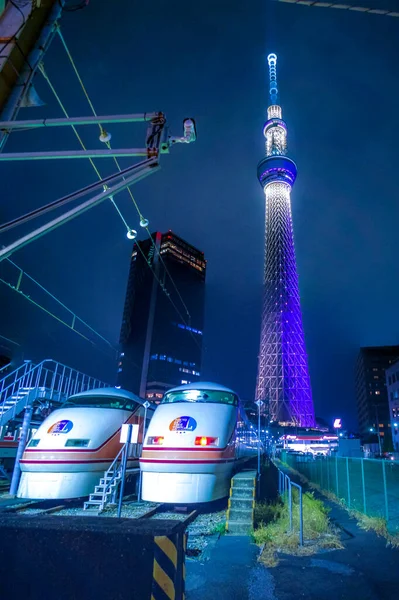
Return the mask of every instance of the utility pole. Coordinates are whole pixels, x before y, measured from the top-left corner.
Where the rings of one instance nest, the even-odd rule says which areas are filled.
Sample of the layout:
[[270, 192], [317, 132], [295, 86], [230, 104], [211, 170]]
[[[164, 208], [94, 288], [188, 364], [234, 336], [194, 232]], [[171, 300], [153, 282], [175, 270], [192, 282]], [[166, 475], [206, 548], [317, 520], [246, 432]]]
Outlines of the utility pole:
[[257, 468], [258, 488], [258, 492], [259, 490], [259, 486], [261, 471], [260, 461], [261, 447], [260, 425], [260, 414], [261, 408], [264, 404], [261, 400], [257, 400], [256, 402], [258, 409], [258, 445], [257, 443], [258, 451], [258, 463]]
[[378, 412], [378, 408], [377, 404], [374, 405], [376, 416], [376, 421], [378, 440], [379, 446], [379, 450], [380, 458], [382, 455], [382, 448], [380, 432], [379, 421]]

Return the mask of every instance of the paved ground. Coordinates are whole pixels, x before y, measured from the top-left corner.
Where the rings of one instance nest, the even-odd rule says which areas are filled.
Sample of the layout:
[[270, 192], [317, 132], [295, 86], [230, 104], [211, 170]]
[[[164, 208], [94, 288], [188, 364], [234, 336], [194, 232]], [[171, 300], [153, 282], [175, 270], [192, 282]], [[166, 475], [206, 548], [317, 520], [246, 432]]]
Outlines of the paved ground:
[[330, 551], [310, 557], [299, 558], [285, 555], [281, 557], [279, 565], [274, 568], [265, 568], [258, 560], [258, 548], [245, 537], [222, 536], [211, 552], [208, 560], [203, 562], [187, 561], [186, 600], [353, 600], [391, 600], [397, 596], [399, 581], [399, 550], [388, 548], [384, 539], [377, 537], [374, 533], [361, 530], [345, 510], [334, 504], [326, 502], [332, 509], [329, 517], [341, 528], [343, 543], [346, 549]]

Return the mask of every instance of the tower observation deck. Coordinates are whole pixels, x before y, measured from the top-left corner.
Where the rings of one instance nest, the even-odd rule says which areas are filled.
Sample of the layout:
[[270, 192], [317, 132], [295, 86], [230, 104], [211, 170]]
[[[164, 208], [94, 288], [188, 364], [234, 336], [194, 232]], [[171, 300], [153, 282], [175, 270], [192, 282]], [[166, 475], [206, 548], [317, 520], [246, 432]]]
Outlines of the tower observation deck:
[[278, 93], [276, 71], [277, 56], [271, 53], [268, 57], [270, 84], [270, 101], [267, 111], [267, 119], [263, 131], [266, 142], [266, 156], [259, 162], [257, 170], [258, 179], [264, 190], [266, 206], [265, 217], [265, 248], [264, 285], [260, 345], [256, 391], [256, 400], [262, 400], [269, 408], [270, 420], [289, 425], [308, 426], [315, 426], [314, 412], [301, 312], [293, 233], [290, 193], [296, 178], [297, 171], [295, 163], [286, 156], [287, 148], [287, 127], [282, 118], [282, 110], [278, 102]]

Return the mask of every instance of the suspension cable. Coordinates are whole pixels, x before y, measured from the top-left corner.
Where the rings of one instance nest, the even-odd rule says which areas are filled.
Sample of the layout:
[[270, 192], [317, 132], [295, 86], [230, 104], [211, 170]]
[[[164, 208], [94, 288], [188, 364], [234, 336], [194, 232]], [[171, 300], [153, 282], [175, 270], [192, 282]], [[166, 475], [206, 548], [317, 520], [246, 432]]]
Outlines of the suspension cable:
[[[83, 92], [86, 98], [94, 116], [98, 116], [82, 79], [79, 73], [78, 69], [59, 26], [57, 31], [68, 58], [79, 82]], [[176, 291], [185, 310], [189, 320], [192, 318], [187, 307], [161, 255], [153, 240], [147, 224], [144, 228], [146, 229], [148, 235], [152, 242], [153, 247], [159, 258]], [[139, 216], [140, 224], [148, 221], [144, 218], [131, 190], [130, 186], [128, 186], [127, 190]], [[120, 173], [121, 169], [119, 162], [116, 157], [113, 157], [115, 163]], [[106, 132], [101, 124], [99, 124], [101, 135], [106, 135]], [[111, 145], [109, 141], [105, 142], [108, 149], [111, 149]]]
[[[69, 119], [69, 115], [61, 99], [56, 91], [45, 70], [43, 63], [39, 63], [39, 68], [43, 76], [46, 80], [65, 116]], [[126, 228], [128, 232], [131, 230], [112, 196], [110, 199]], [[86, 151], [86, 147], [75, 126], [71, 124], [71, 127], [81, 146]], [[103, 179], [99, 171], [92, 158], [88, 158], [89, 161], [99, 179], [101, 180]]]
[[[8, 262], [19, 271], [19, 275], [17, 285], [15, 286], [3, 280], [0, 280], [1, 281], [13, 289], [21, 294], [40, 308], [52, 316], [57, 320], [71, 329], [89, 341], [91, 341], [74, 328], [75, 322], [78, 321], [98, 337], [114, 351], [117, 352], [117, 348], [108, 340], [75, 313], [41, 284], [18, 265], [10, 259], [8, 257], [7, 262]], [[31, 281], [48, 296], [64, 309], [72, 315], [72, 325], [70, 325], [34, 301], [20, 289], [23, 276]]]
[[[139, 250], [145, 262], [146, 262], [158, 284], [163, 291], [166, 295], [169, 300], [180, 318], [185, 326], [189, 327], [188, 323], [185, 320], [176, 306], [171, 297], [158, 277], [155, 272], [155, 271], [149, 263], [138, 241], [136, 246]], [[187, 329], [192, 337], [194, 341], [202, 352], [202, 347], [190, 329]], [[152, 241], [153, 245], [154, 245], [153, 239]]]

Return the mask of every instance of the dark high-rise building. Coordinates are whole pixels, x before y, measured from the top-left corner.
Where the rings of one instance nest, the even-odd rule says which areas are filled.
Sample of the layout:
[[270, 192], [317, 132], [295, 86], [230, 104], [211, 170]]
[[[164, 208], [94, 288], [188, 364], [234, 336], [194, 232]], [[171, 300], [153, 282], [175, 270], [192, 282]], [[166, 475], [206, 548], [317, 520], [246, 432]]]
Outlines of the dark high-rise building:
[[152, 235], [152, 239], [134, 243], [128, 282], [120, 340], [121, 350], [118, 366], [118, 385], [135, 393], [153, 400], [160, 399], [165, 391], [174, 386], [199, 380], [201, 373], [206, 263], [204, 253], [190, 245], [172, 232], [163, 233], [157, 232]]
[[356, 390], [358, 415], [360, 434], [364, 437], [370, 437], [370, 428], [375, 431], [379, 430], [382, 441], [385, 437], [390, 438], [390, 419], [388, 397], [386, 383], [386, 376], [385, 371], [399, 359], [399, 346], [382, 346], [380, 347], [365, 347], [360, 349], [356, 364]]

